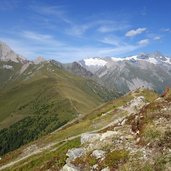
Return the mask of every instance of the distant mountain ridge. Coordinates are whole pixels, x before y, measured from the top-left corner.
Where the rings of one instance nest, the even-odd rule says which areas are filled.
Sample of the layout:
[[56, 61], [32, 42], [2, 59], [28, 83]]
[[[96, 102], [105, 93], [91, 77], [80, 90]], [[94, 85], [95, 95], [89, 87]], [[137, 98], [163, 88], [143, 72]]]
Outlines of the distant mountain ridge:
[[109, 57], [105, 58], [101, 58], [97, 57], [84, 59], [78, 62], [81, 66], [85, 68], [96, 76], [104, 86], [110, 89], [114, 87], [119, 91], [123, 93], [136, 89], [143, 86], [147, 88], [150, 88], [155, 90], [159, 92], [163, 91], [164, 87], [169, 86], [171, 86], [171, 58], [167, 56], [162, 55], [159, 51], [154, 53], [148, 54], [143, 53], [138, 55], [123, 58]]
[[[7, 76], [2, 76], [5, 81], [9, 80], [13, 78], [20, 77], [21, 73], [26, 74], [27, 69], [34, 66], [35, 69], [39, 64], [51, 62], [54, 63], [66, 71], [79, 76], [90, 78], [108, 89], [117, 91], [122, 94], [140, 87], [150, 88], [155, 90], [158, 92], [162, 92], [166, 86], [171, 86], [171, 58], [160, 53], [161, 52], [147, 53], [142, 53], [137, 55], [120, 58], [112, 57], [103, 57], [105, 58], [97, 57], [87, 58], [82, 60], [73, 62], [74, 63], [63, 64], [54, 60], [46, 60], [42, 57], [38, 57], [33, 61], [26, 60], [25, 58], [20, 55], [15, 54], [15, 52], [8, 47], [5, 43], [0, 43], [0, 62], [1, 60], [0, 68], [0, 72], [5, 71], [3, 70], [8, 70], [8, 73], [12, 72], [14, 74]], [[1, 81], [1, 85], [4, 81]]]

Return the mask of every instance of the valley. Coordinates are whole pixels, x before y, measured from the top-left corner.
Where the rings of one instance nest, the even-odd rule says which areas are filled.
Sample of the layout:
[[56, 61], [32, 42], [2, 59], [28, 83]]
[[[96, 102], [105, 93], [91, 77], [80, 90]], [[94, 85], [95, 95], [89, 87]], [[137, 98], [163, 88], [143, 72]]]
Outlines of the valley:
[[[0, 91], [0, 154], [2, 156], [0, 162], [0, 170], [58, 170], [65, 171], [72, 170], [76, 171], [83, 170], [87, 171], [93, 169], [98, 171], [104, 169], [109, 170], [114, 169], [123, 170], [129, 168], [138, 168], [141, 162], [142, 171], [147, 167], [152, 169], [169, 166], [170, 157], [166, 150], [170, 148], [168, 143], [170, 136], [170, 106], [170, 90], [167, 91], [162, 98], [159, 93], [163, 92], [166, 86], [170, 86], [170, 72], [171, 65], [167, 58], [161, 60], [161, 53], [154, 56], [147, 55], [146, 58], [142, 56], [125, 58], [116, 60], [115, 58], [93, 58], [67, 64], [63, 64], [54, 60], [46, 60], [40, 57], [34, 61], [29, 61], [19, 56], [6, 45], [2, 43], [1, 54], [12, 54], [12, 59], [8, 56], [1, 58], [0, 65], [1, 78]], [[163, 161], [162, 166], [157, 163], [155, 155]], [[156, 127], [156, 122], [158, 127], [162, 127], [161, 133]], [[160, 143], [164, 143], [162, 147], [160, 149]], [[160, 113], [155, 116], [156, 110]], [[133, 161], [136, 155], [137, 160]]]

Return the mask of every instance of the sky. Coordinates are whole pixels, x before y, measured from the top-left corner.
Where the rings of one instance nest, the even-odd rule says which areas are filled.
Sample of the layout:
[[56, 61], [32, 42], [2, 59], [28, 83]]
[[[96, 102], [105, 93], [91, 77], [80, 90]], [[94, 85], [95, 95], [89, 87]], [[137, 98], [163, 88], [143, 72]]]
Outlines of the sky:
[[0, 0], [0, 41], [4, 42], [10, 46], [13, 50], [31, 60], [35, 59], [38, 56], [42, 56], [48, 59], [54, 59], [65, 63], [79, 60], [84, 58], [93, 57], [105, 57], [109, 56], [116, 57], [123, 57], [137, 54], [143, 52], [148, 52], [159, 51], [166, 55], [171, 55], [171, 0], [27, 0]]

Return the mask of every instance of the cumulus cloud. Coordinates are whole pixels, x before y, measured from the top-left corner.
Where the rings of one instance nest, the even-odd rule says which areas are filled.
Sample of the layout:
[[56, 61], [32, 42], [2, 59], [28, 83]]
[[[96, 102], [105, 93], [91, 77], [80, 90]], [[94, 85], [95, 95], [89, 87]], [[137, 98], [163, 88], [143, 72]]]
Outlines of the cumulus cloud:
[[128, 31], [125, 35], [127, 37], [133, 37], [142, 33], [148, 29], [145, 28], [139, 28], [137, 29]]
[[144, 46], [149, 44], [149, 39], [142, 39], [144, 40], [140, 40], [138, 43], [139, 45]]

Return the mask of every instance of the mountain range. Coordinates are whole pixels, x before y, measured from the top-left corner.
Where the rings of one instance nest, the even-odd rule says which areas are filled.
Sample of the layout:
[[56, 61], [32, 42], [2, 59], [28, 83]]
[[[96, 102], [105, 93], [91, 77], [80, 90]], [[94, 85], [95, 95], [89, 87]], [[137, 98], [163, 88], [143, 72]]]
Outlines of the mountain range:
[[102, 84], [109, 89], [113, 89], [114, 88], [118, 91], [122, 93], [128, 92], [128, 91], [137, 89], [138, 88], [143, 86], [144, 87], [153, 89], [157, 91], [158, 92], [162, 92], [164, 87], [169, 86], [171, 86], [171, 58], [163, 55], [159, 52], [156, 52], [148, 54], [143, 53], [138, 55], [122, 58], [109, 57], [105, 58], [99, 58], [97, 57], [84, 59], [80, 61], [79, 62], [80, 65], [85, 68], [89, 71], [93, 73]]
[[[157, 110], [159, 104], [158, 100], [159, 96], [157, 93], [163, 92], [166, 87], [171, 87], [171, 58], [163, 55], [159, 52], [151, 53], [147, 54], [143, 53], [138, 55], [120, 58], [112, 57], [95, 57], [87, 58], [82, 60], [64, 64], [54, 60], [47, 60], [42, 57], [39, 57], [32, 61], [27, 59], [21, 55], [16, 54], [9, 46], [0, 41], [0, 143], [0, 155], [4, 156], [2, 162], [0, 159], [0, 171], [5, 163], [5, 168], [11, 167], [7, 163], [15, 158], [24, 160], [26, 156], [31, 154], [35, 157], [21, 167], [21, 171], [29, 168], [33, 168], [30, 170], [36, 170], [35, 165], [39, 165], [45, 170], [55, 166], [54, 161], [55, 154], [60, 158], [56, 165], [57, 170], [63, 168], [73, 169], [71, 165], [78, 169], [85, 166], [83, 162], [79, 167], [79, 162], [82, 162], [82, 158], [78, 161], [72, 160], [68, 161], [65, 154], [71, 148], [85, 145], [77, 140], [82, 133], [106, 132], [106, 129], [112, 129], [110, 124], [124, 117], [128, 120], [126, 127], [122, 131], [127, 128], [127, 124], [132, 126], [140, 110], [144, 114], [144, 107], [153, 112]], [[170, 111], [169, 105], [170, 103], [170, 93], [166, 99], [162, 97], [162, 111], [166, 106], [166, 110]], [[45, 151], [49, 148], [52, 150], [49, 155], [45, 152], [45, 158], [38, 159], [34, 156]], [[147, 117], [148, 121], [143, 120], [143, 125], [148, 126], [152, 118]], [[90, 158], [94, 161], [87, 161], [89, 170], [92, 167], [90, 163], [97, 160]], [[50, 162], [42, 166], [43, 161]], [[137, 142], [139, 137], [134, 136]], [[165, 116], [168, 112], [162, 117], [167, 120]], [[86, 148], [89, 148], [91, 141]], [[20, 170], [17, 164], [16, 169]], [[62, 154], [58, 155], [61, 152], [57, 150], [61, 150]], [[104, 165], [99, 167], [105, 167], [106, 163]], [[102, 148], [102, 143], [99, 147]], [[85, 154], [90, 157], [88, 153]], [[157, 117], [157, 123], [159, 118]]]
[[[142, 53], [138, 55], [120, 58], [112, 57], [103, 57], [105, 58], [97, 57], [87, 58], [80, 61], [76, 61], [72, 63], [64, 64], [54, 60], [46, 60], [42, 57], [39, 57], [32, 61], [27, 60], [20, 55], [18, 55], [13, 51], [5, 44], [1, 42], [0, 47], [1, 73], [3, 69], [8, 70], [8, 77], [2, 75], [0, 79], [2, 80], [0, 84], [5, 83], [5, 79], [9, 81], [12, 77], [9, 72], [14, 72], [17, 65], [22, 66], [19, 71], [21, 76], [21, 74], [26, 74], [29, 68], [34, 65], [35, 67], [44, 63], [53, 63], [64, 70], [73, 74], [88, 78], [97, 82], [109, 90], [113, 90], [123, 94], [131, 90], [134, 90], [140, 87], [144, 87], [153, 89], [161, 93], [166, 86], [171, 86], [171, 58], [160, 53], [161, 52], [147, 53]], [[13, 62], [16, 66], [9, 65], [9, 62]], [[17, 75], [13, 74], [13, 78]]]

